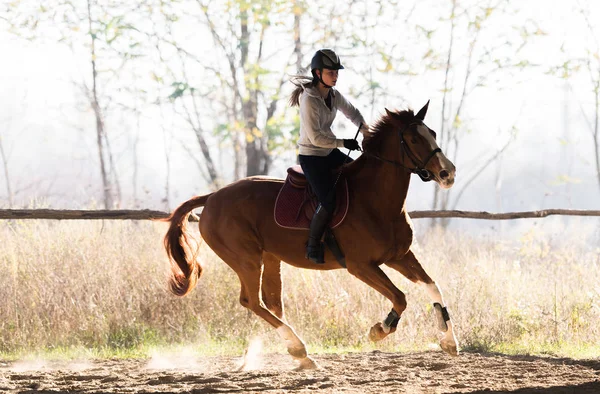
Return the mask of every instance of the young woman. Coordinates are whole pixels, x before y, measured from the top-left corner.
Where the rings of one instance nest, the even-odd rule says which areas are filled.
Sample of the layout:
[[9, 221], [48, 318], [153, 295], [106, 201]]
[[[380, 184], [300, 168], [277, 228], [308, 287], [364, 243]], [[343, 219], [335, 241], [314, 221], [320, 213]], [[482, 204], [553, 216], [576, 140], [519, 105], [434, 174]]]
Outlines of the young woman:
[[324, 251], [321, 239], [333, 213], [335, 205], [334, 170], [352, 159], [338, 149], [343, 147], [352, 150], [360, 149], [356, 139], [338, 139], [330, 129], [339, 109], [349, 120], [357, 126], [361, 125], [361, 132], [368, 133], [368, 128], [361, 113], [339, 92], [334, 89], [338, 79], [338, 70], [344, 68], [335, 52], [330, 49], [320, 49], [314, 55], [311, 62], [312, 77], [303, 76], [297, 77], [292, 80], [296, 87], [290, 98], [290, 106], [300, 106], [299, 162], [308, 181], [319, 200], [319, 204], [311, 221], [306, 252], [306, 258], [316, 263], [324, 264]]

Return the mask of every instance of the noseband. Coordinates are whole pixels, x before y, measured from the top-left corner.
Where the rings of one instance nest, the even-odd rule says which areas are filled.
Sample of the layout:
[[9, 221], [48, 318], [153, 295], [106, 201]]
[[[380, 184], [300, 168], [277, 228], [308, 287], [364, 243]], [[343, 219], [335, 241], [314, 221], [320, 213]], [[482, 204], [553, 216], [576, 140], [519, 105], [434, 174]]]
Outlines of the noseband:
[[409, 128], [419, 123], [411, 123], [403, 129], [399, 130], [399, 134], [402, 151], [402, 157], [407, 156], [414, 167], [406, 167], [403, 163], [385, 159], [379, 156], [365, 152], [370, 156], [374, 157], [379, 160], [385, 162], [398, 166], [418, 175], [425, 182], [431, 181], [433, 177], [431, 173], [425, 168], [429, 161], [438, 153], [442, 152], [440, 148], [433, 149], [427, 157], [425, 161], [421, 163], [417, 157], [406, 142], [403, 135]]

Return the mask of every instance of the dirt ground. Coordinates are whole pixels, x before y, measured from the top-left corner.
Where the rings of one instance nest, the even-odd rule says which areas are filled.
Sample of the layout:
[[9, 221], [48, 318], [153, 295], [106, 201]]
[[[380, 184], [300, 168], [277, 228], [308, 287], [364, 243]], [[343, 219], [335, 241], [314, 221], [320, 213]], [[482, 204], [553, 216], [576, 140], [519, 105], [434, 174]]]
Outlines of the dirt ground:
[[194, 394], [213, 393], [284, 393], [307, 392], [332, 393], [494, 393], [506, 392], [527, 393], [600, 393], [600, 360], [583, 360], [463, 353], [455, 359], [437, 351], [403, 354], [374, 351], [367, 353], [356, 353], [314, 356], [321, 369], [305, 371], [294, 371], [295, 365], [289, 356], [281, 354], [265, 354], [256, 359], [251, 371], [237, 371], [241, 359], [232, 357], [200, 357], [196, 355], [181, 355], [159, 356], [146, 360], [97, 360], [73, 362], [49, 362], [39, 361], [17, 362], [0, 362], [0, 392], [21, 393], [190, 393]]

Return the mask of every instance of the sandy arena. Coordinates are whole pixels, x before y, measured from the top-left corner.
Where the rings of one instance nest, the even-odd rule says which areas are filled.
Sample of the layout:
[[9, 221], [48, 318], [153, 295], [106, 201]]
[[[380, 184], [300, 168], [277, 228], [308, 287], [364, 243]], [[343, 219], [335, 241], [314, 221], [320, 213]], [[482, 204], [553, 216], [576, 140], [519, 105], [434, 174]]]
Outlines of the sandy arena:
[[507, 393], [600, 393], [600, 360], [575, 360], [563, 358], [544, 358], [529, 356], [512, 356], [463, 353], [456, 359], [437, 351], [403, 354], [375, 351], [367, 353], [355, 353], [331, 355], [317, 355], [313, 358], [320, 364], [320, 370], [295, 371], [291, 357], [281, 354], [265, 354], [255, 361], [251, 371], [237, 371], [241, 359], [233, 357], [206, 357], [174, 355], [143, 360], [109, 360], [78, 362], [0, 362], [0, 392], [25, 393], [227, 393], [283, 393], [306, 392], [336, 393]]

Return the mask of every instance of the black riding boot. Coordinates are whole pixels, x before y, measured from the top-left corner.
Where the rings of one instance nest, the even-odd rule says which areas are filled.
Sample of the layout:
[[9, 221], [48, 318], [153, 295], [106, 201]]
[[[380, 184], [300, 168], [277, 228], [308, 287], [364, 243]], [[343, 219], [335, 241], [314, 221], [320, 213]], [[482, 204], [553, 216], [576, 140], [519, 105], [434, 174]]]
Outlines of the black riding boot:
[[321, 204], [319, 204], [314, 214], [310, 224], [309, 236], [306, 251], [306, 258], [318, 264], [324, 264], [324, 248], [321, 240], [330, 219], [330, 215]]

